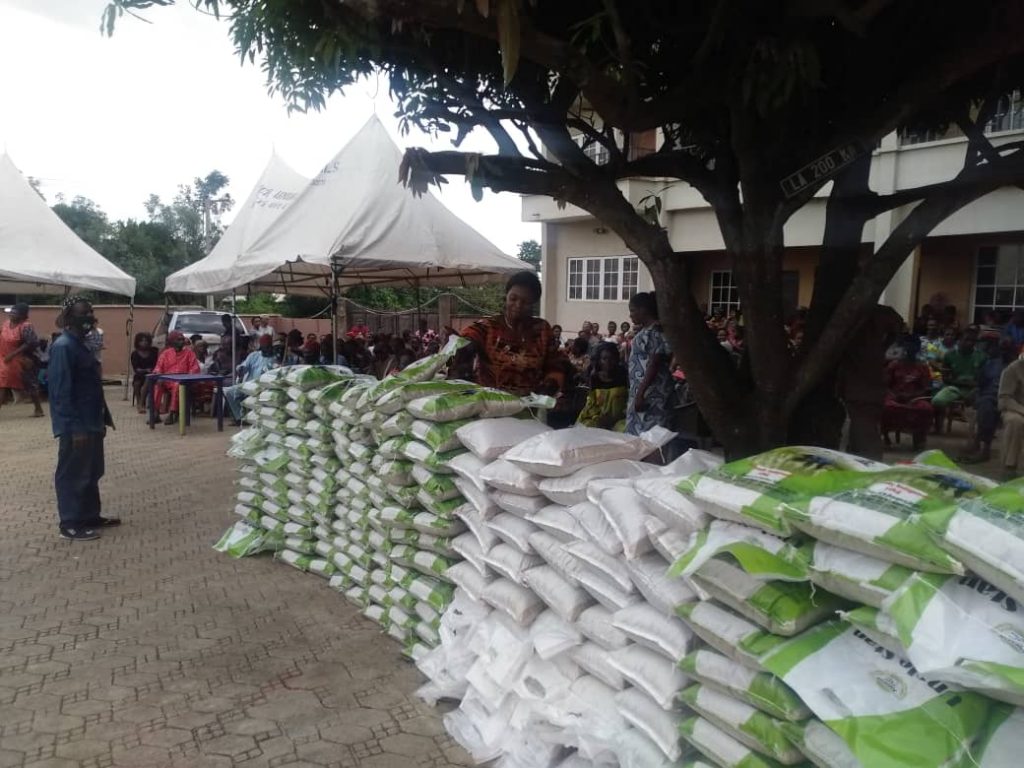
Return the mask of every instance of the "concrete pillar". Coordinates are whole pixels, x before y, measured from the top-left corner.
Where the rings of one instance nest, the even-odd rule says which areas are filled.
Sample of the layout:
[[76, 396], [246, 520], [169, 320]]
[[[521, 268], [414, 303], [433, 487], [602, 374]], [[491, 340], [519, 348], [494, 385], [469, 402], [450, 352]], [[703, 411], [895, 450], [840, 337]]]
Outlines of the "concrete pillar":
[[[881, 295], [879, 302], [892, 307], [912, 325], [915, 307], [918, 270], [920, 259], [920, 247], [910, 254]], [[873, 165], [870, 182], [873, 190], [880, 194], [890, 194], [895, 191], [899, 158], [897, 134], [895, 132], [883, 138]], [[873, 249], [877, 251], [903, 219], [905, 213], [901, 208], [879, 214], [869, 226], [874, 228], [873, 237]]]
[[538, 309], [539, 315], [553, 325], [562, 322], [557, 316], [559, 301], [559, 292], [566, 290], [558, 270], [566, 268], [564, 263], [560, 265], [558, 261], [555, 237], [556, 227], [548, 223], [542, 223], [541, 234], [541, 262], [542, 300], [541, 305]]

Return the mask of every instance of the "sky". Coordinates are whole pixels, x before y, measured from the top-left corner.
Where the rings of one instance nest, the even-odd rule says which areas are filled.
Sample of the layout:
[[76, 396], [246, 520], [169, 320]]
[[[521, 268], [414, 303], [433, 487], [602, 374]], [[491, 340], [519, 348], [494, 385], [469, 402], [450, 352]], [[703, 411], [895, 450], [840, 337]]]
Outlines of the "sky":
[[[259, 64], [241, 64], [228, 37], [228, 23], [199, 13], [185, 0], [170, 8], [154, 8], [143, 14], [150, 24], [126, 16], [120, 19], [112, 39], [99, 34], [99, 20], [108, 0], [0, 0], [0, 135], [0, 144], [24, 175], [38, 178], [50, 205], [59, 193], [70, 199], [78, 194], [94, 200], [112, 219], [145, 217], [144, 201], [152, 192], [169, 201], [179, 186], [216, 168], [231, 178], [229, 190], [238, 203], [245, 199], [273, 151], [306, 177], [315, 175], [375, 111], [401, 148], [451, 149], [451, 142], [414, 131], [402, 137], [383, 80], [364, 82], [331, 99], [322, 113], [288, 114], [283, 101], [269, 94]], [[507, 252], [514, 255], [521, 240], [540, 239], [540, 224], [521, 222], [520, 196], [486, 191], [482, 202], [474, 201], [464, 180], [453, 176], [437, 196], [444, 204]], [[487, 135], [472, 135], [463, 143], [463, 150], [489, 152], [495, 148]]]

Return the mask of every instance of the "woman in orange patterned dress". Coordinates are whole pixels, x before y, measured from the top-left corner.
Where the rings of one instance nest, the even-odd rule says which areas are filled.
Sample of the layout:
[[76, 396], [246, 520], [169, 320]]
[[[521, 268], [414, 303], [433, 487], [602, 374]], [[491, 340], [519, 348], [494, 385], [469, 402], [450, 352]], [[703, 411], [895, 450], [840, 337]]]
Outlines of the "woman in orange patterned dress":
[[541, 284], [535, 273], [524, 271], [512, 275], [506, 284], [505, 307], [502, 314], [478, 321], [462, 331], [461, 335], [473, 343], [460, 354], [460, 361], [464, 363], [476, 356], [476, 381], [483, 385], [497, 388], [521, 395], [533, 393], [553, 395], [560, 391], [565, 380], [565, 360], [551, 343], [553, 332], [551, 326], [544, 320], [534, 316], [534, 310], [541, 297]]

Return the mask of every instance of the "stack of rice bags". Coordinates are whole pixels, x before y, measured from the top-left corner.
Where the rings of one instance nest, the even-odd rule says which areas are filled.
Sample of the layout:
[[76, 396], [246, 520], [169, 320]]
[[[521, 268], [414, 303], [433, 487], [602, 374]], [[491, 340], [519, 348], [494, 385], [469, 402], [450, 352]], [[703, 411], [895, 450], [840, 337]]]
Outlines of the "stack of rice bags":
[[694, 476], [679, 486], [683, 492], [716, 520], [693, 538], [671, 572], [687, 577], [706, 600], [680, 608], [680, 615], [709, 646], [688, 655], [681, 667], [699, 683], [683, 692], [683, 701], [698, 714], [682, 724], [683, 736], [711, 761], [722, 766], [794, 764], [806, 758], [819, 766], [901, 766], [998, 765], [1012, 743], [1023, 749], [1019, 712], [967, 689], [980, 690], [1016, 705], [1024, 688], [1010, 680], [1024, 672], [1024, 645], [1007, 639], [1024, 637], [1024, 623], [998, 599], [1003, 593], [964, 573], [963, 565], [942, 548], [941, 531], [964, 521], [993, 494], [992, 484], [933, 456], [908, 466], [889, 467], [836, 452], [812, 448], [783, 448]]
[[[480, 761], [502, 756], [503, 765], [614, 764], [645, 766], [668, 765], [681, 756], [676, 698], [687, 680], [675, 665], [690, 649], [694, 637], [673, 614], [679, 604], [697, 599], [681, 580], [666, 578], [669, 560], [656, 550], [648, 528], [663, 542], [673, 540], [664, 521], [651, 515], [638, 483], [649, 480], [644, 492], [659, 499], [665, 487], [679, 500], [661, 500], [659, 513], [677, 526], [674, 537], [682, 542], [705, 518], [670, 487], [686, 474], [719, 462], [700, 452], [667, 469], [639, 461], [668, 436], [650, 433], [644, 440], [602, 430], [581, 428], [552, 432], [537, 424], [469, 424], [458, 433], [473, 454], [450, 462], [468, 496], [476, 499], [476, 515], [466, 521], [471, 532], [455, 541], [467, 560], [448, 572], [459, 588], [455, 605], [473, 604], [477, 615], [493, 608], [486, 620], [456, 642], [443, 635], [441, 648], [420, 662], [431, 682], [423, 691], [428, 700], [445, 693], [463, 702], [446, 720], [450, 732]], [[459, 690], [459, 670], [467, 676]]]
[[338, 470], [333, 474], [335, 493], [332, 519], [319, 520], [314, 532], [320, 552], [335, 565], [330, 584], [359, 606], [415, 658], [438, 644], [441, 615], [452, 599], [453, 590], [444, 573], [461, 559], [451, 540], [466, 529], [456, 513], [469, 503], [456, 487], [447, 462], [465, 451], [455, 436], [456, 429], [470, 420], [520, 412], [525, 408], [521, 398], [461, 381], [434, 380], [458, 346], [457, 340], [442, 352], [414, 363], [399, 374], [380, 381], [357, 381], [338, 397], [331, 397], [326, 408]]

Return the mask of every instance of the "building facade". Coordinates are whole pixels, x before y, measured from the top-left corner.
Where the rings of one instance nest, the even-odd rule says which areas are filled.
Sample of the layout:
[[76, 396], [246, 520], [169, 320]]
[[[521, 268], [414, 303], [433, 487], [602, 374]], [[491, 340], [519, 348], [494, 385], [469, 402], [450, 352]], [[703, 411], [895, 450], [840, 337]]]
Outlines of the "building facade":
[[[962, 323], [980, 321], [985, 312], [995, 310], [1004, 320], [1016, 308], [1024, 308], [1024, 190], [1007, 187], [981, 198], [947, 219], [910, 255], [881, 298], [910, 321], [924, 304], [955, 306]], [[637, 292], [654, 289], [649, 273], [618, 237], [583, 210], [570, 205], [560, 209], [551, 197], [523, 196], [522, 220], [542, 223], [543, 317], [571, 331], [592, 320], [604, 328], [608, 321], [628, 321], [628, 298]], [[642, 178], [619, 182], [625, 197], [635, 205], [650, 194], [659, 194], [663, 202], [663, 221], [674, 249], [692, 260], [696, 298], [707, 310], [736, 308], [740, 302], [721, 235], [711, 208], [695, 190], [684, 183]], [[961, 135], [890, 135], [883, 140], [873, 154], [870, 181], [872, 189], [882, 194], [949, 180], [962, 168], [967, 142]], [[788, 312], [809, 304], [824, 230], [827, 188], [791, 218], [785, 227], [784, 298]], [[1024, 104], [1015, 96], [988, 127], [994, 144], [1024, 139]], [[862, 241], [867, 251], [879, 247], [913, 207], [909, 206], [882, 214], [865, 226]]]

